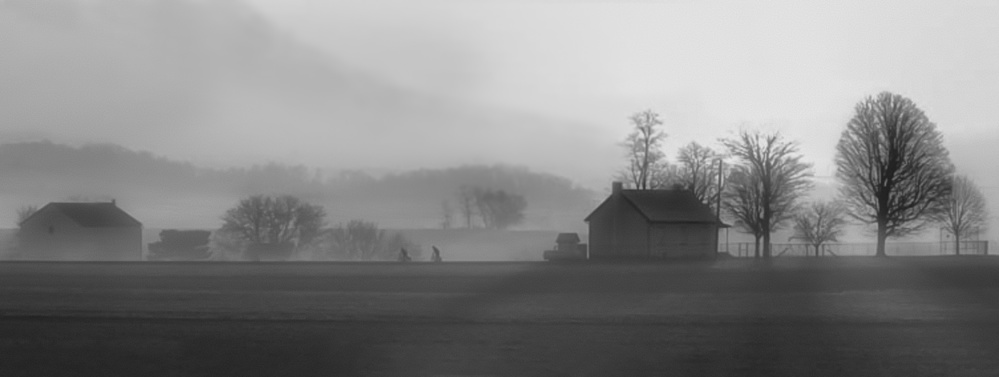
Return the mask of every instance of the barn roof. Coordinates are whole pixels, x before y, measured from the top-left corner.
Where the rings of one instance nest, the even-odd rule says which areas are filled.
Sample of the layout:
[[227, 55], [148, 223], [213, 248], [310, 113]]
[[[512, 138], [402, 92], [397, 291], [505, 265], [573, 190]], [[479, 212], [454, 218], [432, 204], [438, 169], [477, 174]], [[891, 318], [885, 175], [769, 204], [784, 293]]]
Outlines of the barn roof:
[[[691, 191], [679, 189], [671, 190], [620, 190], [620, 196], [650, 222], [665, 223], [717, 223], [724, 226], [707, 205], [699, 201]], [[613, 194], [593, 211], [584, 221], [588, 221], [609, 201], [615, 198]]]
[[50, 208], [59, 211], [81, 226], [93, 228], [102, 227], [133, 227], [143, 225], [139, 221], [118, 207], [112, 202], [52, 202], [43, 207], [27, 218], [22, 223], [28, 222], [31, 219]]

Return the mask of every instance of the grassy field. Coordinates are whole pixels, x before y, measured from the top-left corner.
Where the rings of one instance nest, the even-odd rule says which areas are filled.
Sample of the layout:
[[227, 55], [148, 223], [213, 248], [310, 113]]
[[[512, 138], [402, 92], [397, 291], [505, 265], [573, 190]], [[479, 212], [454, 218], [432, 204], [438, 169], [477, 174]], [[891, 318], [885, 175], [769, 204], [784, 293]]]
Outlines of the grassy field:
[[788, 376], [941, 375], [999, 376], [999, 258], [985, 257], [779, 259], [766, 265], [747, 260], [726, 260], [715, 263], [653, 264], [451, 263], [438, 264], [150, 263], [0, 263], [0, 376], [141, 375], [145, 376], [514, 375], [779, 375]]

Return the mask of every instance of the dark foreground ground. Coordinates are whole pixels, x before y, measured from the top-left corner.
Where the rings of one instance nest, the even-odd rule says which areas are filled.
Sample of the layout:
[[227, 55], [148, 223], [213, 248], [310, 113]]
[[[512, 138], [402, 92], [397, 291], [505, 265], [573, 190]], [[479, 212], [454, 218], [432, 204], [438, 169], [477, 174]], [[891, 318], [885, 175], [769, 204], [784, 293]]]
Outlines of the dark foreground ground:
[[446, 264], [139, 264], [0, 263], [0, 376], [298, 376], [383, 375], [415, 376], [504, 375], [620, 376], [643, 375], [914, 376], [999, 376], [999, 257], [928, 257], [879, 260], [869, 258], [785, 259], [766, 266], [743, 261], [683, 265], [502, 263]]

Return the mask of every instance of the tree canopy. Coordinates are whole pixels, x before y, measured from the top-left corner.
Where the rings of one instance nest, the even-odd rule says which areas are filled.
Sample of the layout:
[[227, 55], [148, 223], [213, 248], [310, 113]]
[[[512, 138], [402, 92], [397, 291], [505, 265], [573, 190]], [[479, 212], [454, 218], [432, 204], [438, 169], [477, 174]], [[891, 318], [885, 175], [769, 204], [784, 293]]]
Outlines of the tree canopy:
[[885, 238], [904, 236], [922, 229], [930, 219], [942, 211], [950, 190], [953, 169], [940, 134], [924, 113], [909, 99], [894, 93], [884, 92], [875, 96], [869, 97], [857, 104], [854, 116], [849, 122], [838, 143], [836, 156], [837, 178], [842, 182], [841, 193], [850, 215], [860, 221], [877, 226], [878, 237], [877, 256], [885, 256]]

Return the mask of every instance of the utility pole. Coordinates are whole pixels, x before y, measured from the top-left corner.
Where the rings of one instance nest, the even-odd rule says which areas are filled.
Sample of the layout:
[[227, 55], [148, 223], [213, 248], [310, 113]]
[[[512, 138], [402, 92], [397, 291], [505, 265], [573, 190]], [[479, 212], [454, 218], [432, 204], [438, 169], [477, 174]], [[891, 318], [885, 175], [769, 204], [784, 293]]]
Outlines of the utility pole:
[[[723, 161], [720, 157], [718, 160], [718, 183], [716, 189], [716, 220], [720, 223], [721, 194], [722, 190], [722, 179]], [[728, 230], [726, 227], [726, 252], [728, 252]], [[717, 251], [717, 244], [716, 249]]]
[[719, 158], [718, 161], [718, 182], [716, 190], [716, 216], [720, 221], [720, 209], [722, 188], [723, 166], [723, 160]]

